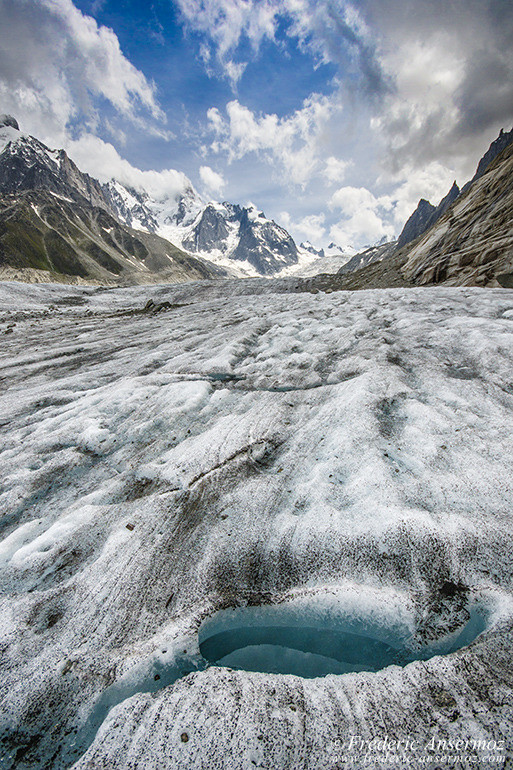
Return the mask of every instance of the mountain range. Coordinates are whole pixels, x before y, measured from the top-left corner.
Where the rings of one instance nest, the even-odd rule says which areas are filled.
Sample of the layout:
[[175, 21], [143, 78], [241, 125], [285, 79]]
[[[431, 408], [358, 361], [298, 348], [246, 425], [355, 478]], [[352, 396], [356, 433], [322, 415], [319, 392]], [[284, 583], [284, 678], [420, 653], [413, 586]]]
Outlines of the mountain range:
[[83, 280], [109, 284], [154, 282], [156, 275], [160, 280], [173, 282], [193, 279], [221, 277], [226, 273], [208, 262], [191, 256], [155, 233], [132, 228], [121, 221], [110, 204], [104, 187], [96, 180], [80, 171], [63, 150], [51, 150], [34, 137], [23, 135], [13, 117], [2, 116], [0, 124], [0, 266], [28, 273], [30, 279], [40, 279], [49, 273], [53, 281], [65, 276], [76, 282]]
[[204, 202], [191, 185], [181, 194], [175, 198], [153, 199], [146, 193], [142, 193], [113, 180], [103, 186], [105, 198], [118, 219], [127, 225], [158, 233], [190, 253], [223, 266], [236, 275], [270, 275], [298, 262], [299, 250], [289, 233], [253, 206], [245, 207], [227, 202]]
[[[496, 271], [482, 255], [487, 268], [469, 273], [471, 245], [468, 236], [460, 234], [470, 210], [499, 255], [510, 237], [500, 229], [510, 214], [503, 211], [508, 200], [508, 175], [496, 168], [497, 182], [480, 184], [512, 145], [513, 133], [501, 131], [478, 164], [474, 177], [461, 188], [455, 183], [436, 207], [423, 198], [407, 221], [397, 241], [381, 241], [357, 253], [351, 246], [332, 244], [322, 250], [305, 241], [298, 246], [286, 230], [253, 205], [243, 206], [228, 202], [205, 202], [189, 182], [179, 194], [157, 198], [115, 179], [103, 184], [80, 170], [63, 149], [53, 151], [36, 138], [23, 133], [14, 117], [0, 115], [0, 275], [27, 280], [87, 281], [114, 285], [194, 280], [205, 278], [273, 276], [311, 277], [321, 273], [347, 275], [383, 263], [379, 281], [397, 264], [409, 266], [392, 280], [420, 282], [456, 281], [453, 262], [447, 261], [441, 249], [451, 248], [450, 255], [459, 254], [465, 241], [466, 262], [459, 265], [465, 281], [495, 280]], [[426, 244], [417, 242], [427, 233], [440, 233]], [[474, 223], [470, 230], [474, 242], [481, 239]], [[483, 221], [493, 209], [493, 218], [487, 223]], [[481, 255], [492, 253], [481, 244]], [[498, 270], [505, 270], [500, 258]], [[446, 272], [441, 263], [451, 265]]]
[[158, 199], [115, 180], [102, 184], [79, 170], [64, 150], [51, 150], [36, 138], [22, 133], [13, 116], [0, 116], [0, 265], [51, 271], [55, 273], [107, 282], [137, 282], [205, 277], [272, 275], [298, 262], [301, 253], [289, 233], [253, 206], [242, 206], [230, 203], [204, 203], [190, 183], [180, 195]]
[[449, 286], [513, 287], [513, 140], [513, 131], [499, 136], [511, 139], [498, 150], [494, 142], [485, 156], [486, 164], [481, 160], [475, 175], [437, 221], [413, 240], [392, 251], [379, 261], [351, 272], [341, 270], [326, 287], [333, 289], [358, 289], [443, 284]]
[[428, 230], [438, 221], [461, 194], [466, 193], [473, 183], [477, 181], [486, 171], [491, 162], [513, 141], [513, 129], [509, 132], [505, 132], [501, 129], [499, 136], [490, 146], [479, 162], [473, 178], [465, 184], [461, 191], [455, 181], [445, 197], [435, 206], [425, 199], [420, 199], [417, 207], [407, 221], [397, 240], [397, 247], [400, 248], [414, 240]]

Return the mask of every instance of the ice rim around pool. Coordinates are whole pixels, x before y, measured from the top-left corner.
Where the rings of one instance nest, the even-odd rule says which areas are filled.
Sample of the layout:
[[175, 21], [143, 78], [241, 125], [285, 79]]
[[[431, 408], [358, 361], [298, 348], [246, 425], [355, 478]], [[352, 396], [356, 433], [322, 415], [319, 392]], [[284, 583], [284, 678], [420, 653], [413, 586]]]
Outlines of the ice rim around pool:
[[467, 646], [489, 627], [490, 610], [479, 601], [471, 601], [466, 609], [463, 622], [451, 631], [431, 641], [419, 641], [412, 627], [403, 616], [394, 618], [375, 612], [366, 613], [356, 608], [336, 611], [308, 606], [300, 608], [284, 604], [227, 609], [217, 612], [202, 623], [197, 633], [200, 653], [208, 664], [253, 672], [276, 674], [290, 674], [307, 678], [313, 678], [365, 671], [376, 672], [393, 665], [404, 666], [416, 660], [426, 660], [437, 655], [446, 655]]
[[379, 672], [392, 665], [404, 666], [415, 661], [424, 661], [439, 655], [447, 655], [469, 645], [480, 635], [496, 626], [498, 617], [513, 616], [513, 601], [502, 607], [500, 598], [491, 594], [467, 595], [449, 598], [445, 610], [454, 598], [458, 609], [447, 634], [442, 623], [433, 641], [424, 641], [415, 622], [412, 603], [395, 591], [355, 588], [350, 590], [313, 591], [298, 597], [288, 597], [276, 603], [234, 607], [215, 611], [196, 625], [196, 631], [159, 648], [150, 656], [138, 662], [99, 696], [85, 722], [70, 741], [65, 753], [69, 761], [73, 762], [86, 752], [110, 711], [125, 700], [139, 693], [154, 693], [193, 673], [214, 667], [274, 675], [292, 675], [308, 678], [363, 672]]

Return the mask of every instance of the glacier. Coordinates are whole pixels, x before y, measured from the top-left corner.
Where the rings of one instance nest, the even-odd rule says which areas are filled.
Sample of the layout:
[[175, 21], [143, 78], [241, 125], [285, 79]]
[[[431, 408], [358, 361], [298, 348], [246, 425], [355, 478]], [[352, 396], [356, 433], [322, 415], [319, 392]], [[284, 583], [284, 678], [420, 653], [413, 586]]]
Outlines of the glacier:
[[[512, 483], [513, 473], [513, 290], [454, 288], [393, 289], [327, 293], [302, 291], [296, 279], [215, 281], [122, 289], [0, 283], [0, 457], [2, 463], [0, 557], [2, 593], [0, 597], [0, 759], [4, 768], [268, 768], [316, 770], [349, 766], [348, 749], [378, 740], [410, 741], [409, 766], [439, 767], [434, 741], [465, 741], [478, 762], [485, 747], [499, 747], [503, 766], [509, 761], [513, 719]], [[340, 628], [380, 640], [384, 660], [347, 673], [297, 666], [294, 673], [250, 671], [244, 654], [223, 663], [218, 647], [206, 661], [204, 640], [256, 625], [279, 628], [286, 646], [307, 627], [322, 654], [321, 633]], [[401, 638], [412, 657], [390, 661], [384, 647]], [[365, 767], [398, 766], [380, 756], [368, 755]]]

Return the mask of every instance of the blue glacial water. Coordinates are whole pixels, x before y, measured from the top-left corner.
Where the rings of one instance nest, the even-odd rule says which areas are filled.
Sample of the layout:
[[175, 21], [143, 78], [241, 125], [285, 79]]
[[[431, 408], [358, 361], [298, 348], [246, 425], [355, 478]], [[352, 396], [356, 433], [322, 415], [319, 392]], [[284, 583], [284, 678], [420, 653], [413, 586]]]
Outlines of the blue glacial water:
[[313, 607], [299, 610], [285, 604], [265, 607], [245, 607], [220, 611], [203, 622], [198, 631], [199, 653], [163, 659], [154, 658], [107, 688], [98, 699], [85, 723], [69, 741], [63, 754], [66, 767], [74, 763], [91, 745], [99, 728], [113, 707], [137, 693], [154, 692], [172, 684], [190, 673], [214, 666], [273, 674], [293, 674], [305, 678], [364, 671], [375, 672], [392, 665], [404, 666], [415, 660], [426, 660], [436, 655], [447, 655], [469, 644], [487, 628], [487, 613], [478, 604], [471, 609], [469, 621], [453, 633], [429, 645], [416, 643], [409, 628], [399, 622], [376, 621], [373, 617], [356, 617], [347, 612], [333, 615], [328, 611], [320, 612]]
[[281, 624], [275, 608], [270, 618], [261, 608], [246, 608], [235, 610], [222, 611], [204, 623], [199, 634], [200, 653], [210, 664], [257, 672], [287, 674], [293, 674], [307, 678], [364, 671], [375, 672], [393, 664], [403, 666], [415, 660], [425, 660], [436, 655], [451, 653], [469, 644], [486, 628], [486, 615], [478, 608], [474, 609], [467, 623], [456, 632], [430, 645], [416, 644], [407, 629], [398, 625], [389, 627], [342, 617], [329, 627], [315, 626], [307, 616], [304, 625], [298, 622]]

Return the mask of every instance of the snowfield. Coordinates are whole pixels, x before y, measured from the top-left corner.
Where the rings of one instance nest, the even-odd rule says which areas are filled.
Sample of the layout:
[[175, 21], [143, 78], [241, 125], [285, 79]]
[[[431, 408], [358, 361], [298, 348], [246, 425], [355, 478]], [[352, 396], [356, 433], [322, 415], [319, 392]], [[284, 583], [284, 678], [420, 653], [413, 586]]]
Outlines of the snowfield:
[[[1, 768], [203, 768], [324, 769], [349, 766], [357, 740], [413, 740], [413, 767], [468, 766], [441, 762], [431, 741], [468, 741], [466, 755], [498, 755], [493, 767], [506, 767], [513, 739], [513, 572], [513, 290], [429, 288], [298, 294], [294, 280], [255, 279], [116, 289], [0, 283], [0, 456], [2, 471], [0, 534], [1, 601], [0, 762]], [[488, 628], [473, 643], [452, 654], [383, 669], [308, 679], [202, 666], [198, 646], [198, 626], [221, 609], [265, 605], [322, 627], [338, 616], [369, 619], [375, 627], [408, 629], [413, 646], [438, 641], [465, 626], [476, 603], [486, 608]], [[377, 754], [366, 759], [366, 767], [406, 766]]]

